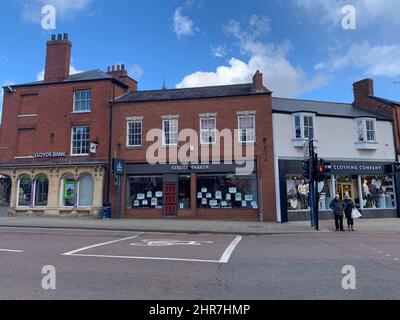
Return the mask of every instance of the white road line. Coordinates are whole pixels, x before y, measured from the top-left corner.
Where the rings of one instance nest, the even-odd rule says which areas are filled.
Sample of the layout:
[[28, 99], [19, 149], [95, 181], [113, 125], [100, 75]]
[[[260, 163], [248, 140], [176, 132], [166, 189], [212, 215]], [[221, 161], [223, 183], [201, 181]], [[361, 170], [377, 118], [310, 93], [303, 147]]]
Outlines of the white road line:
[[238, 245], [242, 238], [241, 236], [237, 236], [227, 248], [221, 257], [219, 261], [221, 263], [228, 263], [229, 260], [231, 255], [236, 247]]
[[65, 253], [61, 254], [66, 256], [75, 255], [76, 253], [88, 250], [92, 248], [103, 246], [111, 244], [128, 240], [134, 239], [140, 236], [142, 234], [137, 234], [139, 235], [124, 238], [111, 241], [88, 246], [81, 248]]
[[400, 259], [398, 258], [394, 258], [394, 260], [399, 261]]
[[150, 260], [156, 260], [173, 261], [177, 261], [196, 262], [217, 263], [225, 263], [217, 260], [209, 260], [193, 259], [175, 258], [155, 257], [150, 257], [130, 256], [125, 256], [105, 255], [84, 254], [69, 254], [70, 256], [81, 257], [88, 257], [107, 258], [128, 259]]
[[21, 250], [16, 250], [4, 249], [0, 249], [0, 252], [4, 252], [17, 253], [23, 253], [23, 251]]

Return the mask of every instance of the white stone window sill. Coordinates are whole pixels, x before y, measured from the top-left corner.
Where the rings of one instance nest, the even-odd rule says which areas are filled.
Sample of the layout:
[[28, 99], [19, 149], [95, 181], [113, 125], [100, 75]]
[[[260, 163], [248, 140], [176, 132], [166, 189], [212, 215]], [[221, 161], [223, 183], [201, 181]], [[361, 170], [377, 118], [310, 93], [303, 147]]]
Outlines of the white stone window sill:
[[377, 150], [378, 148], [378, 143], [376, 142], [356, 142], [355, 145], [356, 145], [356, 149], [361, 150]]
[[[304, 148], [305, 143], [309, 140], [307, 139], [302, 138], [300, 139], [292, 139], [292, 143], [293, 147], [300, 148]], [[316, 140], [314, 140], [314, 147], [317, 148], [318, 146], [318, 141]]]

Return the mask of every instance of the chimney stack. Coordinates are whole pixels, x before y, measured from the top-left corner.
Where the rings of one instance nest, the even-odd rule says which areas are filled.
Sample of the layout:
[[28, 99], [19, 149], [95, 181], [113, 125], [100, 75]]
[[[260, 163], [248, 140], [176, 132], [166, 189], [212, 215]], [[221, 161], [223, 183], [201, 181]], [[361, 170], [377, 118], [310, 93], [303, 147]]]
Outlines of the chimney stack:
[[374, 84], [372, 79], [365, 79], [357, 82], [353, 84], [354, 98], [355, 104], [359, 106], [366, 105], [368, 105], [369, 97], [374, 95]]
[[64, 35], [60, 34], [51, 36], [51, 40], [47, 42], [46, 63], [45, 70], [45, 74], [44, 78], [45, 82], [57, 82], [67, 80], [69, 77], [70, 68], [71, 54], [72, 43], [68, 39], [68, 34], [65, 33]]
[[118, 65], [116, 66], [114, 65], [107, 67], [107, 73], [113, 77], [118, 79], [121, 80], [122, 80], [128, 76], [128, 74], [126, 70], [125, 64], [121, 64], [123, 65]]
[[259, 91], [263, 91], [264, 88], [263, 83], [263, 75], [258, 69], [257, 71], [253, 77], [253, 85], [254, 89], [258, 92]]

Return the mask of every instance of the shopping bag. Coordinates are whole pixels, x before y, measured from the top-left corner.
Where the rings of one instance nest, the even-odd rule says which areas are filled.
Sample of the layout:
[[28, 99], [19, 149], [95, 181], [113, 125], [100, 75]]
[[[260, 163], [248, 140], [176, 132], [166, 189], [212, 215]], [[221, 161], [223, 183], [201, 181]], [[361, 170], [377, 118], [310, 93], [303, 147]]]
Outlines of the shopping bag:
[[356, 209], [353, 209], [351, 215], [353, 220], [354, 219], [358, 219], [362, 217], [361, 213]]

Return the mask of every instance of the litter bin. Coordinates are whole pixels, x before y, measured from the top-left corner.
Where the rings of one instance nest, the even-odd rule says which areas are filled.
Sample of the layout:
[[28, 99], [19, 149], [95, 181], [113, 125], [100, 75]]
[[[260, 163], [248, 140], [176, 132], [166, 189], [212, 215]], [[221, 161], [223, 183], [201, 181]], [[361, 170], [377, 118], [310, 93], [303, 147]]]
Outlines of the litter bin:
[[103, 219], [111, 219], [111, 204], [104, 204], [103, 207]]

